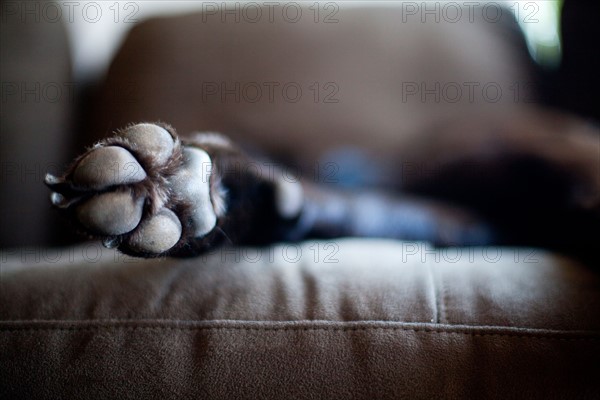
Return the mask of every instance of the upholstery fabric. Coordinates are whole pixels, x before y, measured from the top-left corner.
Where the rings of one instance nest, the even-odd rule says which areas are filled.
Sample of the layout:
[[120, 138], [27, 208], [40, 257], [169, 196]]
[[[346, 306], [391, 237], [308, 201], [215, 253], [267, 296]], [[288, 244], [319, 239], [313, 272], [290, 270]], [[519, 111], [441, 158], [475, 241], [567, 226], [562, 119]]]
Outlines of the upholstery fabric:
[[[72, 77], [66, 28], [63, 24], [49, 21], [43, 18], [35, 21], [35, 13], [25, 15], [18, 12], [21, 7], [25, 8], [28, 2], [2, 1], [0, 23], [0, 73], [2, 84], [2, 96], [0, 126], [1, 143], [0, 148], [1, 169], [0, 186], [0, 248], [30, 245], [57, 245], [69, 236], [60, 231], [67, 226], [48, 206], [48, 193], [42, 182], [46, 172], [58, 172], [69, 160], [73, 136], [72, 125], [77, 102], [78, 88]], [[41, 2], [29, 3], [29, 7], [41, 7]]]
[[600, 395], [600, 317], [600, 278], [590, 269], [565, 258], [533, 249], [481, 248], [435, 250], [422, 243], [349, 239], [332, 242], [309, 242], [298, 245], [280, 245], [262, 249], [225, 249], [204, 257], [182, 260], [166, 259], [142, 260], [122, 256], [93, 243], [59, 251], [51, 249], [21, 249], [2, 253], [0, 343], [2, 392], [13, 397], [42, 398], [479, 398], [594, 398]]

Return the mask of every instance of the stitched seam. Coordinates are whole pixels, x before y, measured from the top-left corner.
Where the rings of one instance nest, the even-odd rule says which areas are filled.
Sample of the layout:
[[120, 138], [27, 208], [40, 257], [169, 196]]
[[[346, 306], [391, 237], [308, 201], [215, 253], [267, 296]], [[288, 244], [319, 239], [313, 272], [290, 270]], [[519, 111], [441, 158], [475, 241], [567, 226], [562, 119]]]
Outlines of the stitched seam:
[[103, 329], [110, 330], [156, 330], [186, 331], [221, 330], [256, 331], [254, 332], [269, 331], [289, 332], [298, 331], [319, 331], [342, 332], [351, 332], [377, 330], [406, 331], [411, 331], [417, 333], [452, 334], [467, 335], [477, 337], [495, 336], [516, 338], [523, 339], [533, 339], [567, 341], [600, 341], [600, 336], [567, 338], [557, 336], [558, 334], [526, 334], [491, 332], [484, 333], [478, 332], [437, 330], [409, 327], [210, 327], [188, 326], [144, 326], [140, 325], [128, 326], [101, 326], [66, 327], [0, 327], [0, 332], [25, 331], [95, 331]]

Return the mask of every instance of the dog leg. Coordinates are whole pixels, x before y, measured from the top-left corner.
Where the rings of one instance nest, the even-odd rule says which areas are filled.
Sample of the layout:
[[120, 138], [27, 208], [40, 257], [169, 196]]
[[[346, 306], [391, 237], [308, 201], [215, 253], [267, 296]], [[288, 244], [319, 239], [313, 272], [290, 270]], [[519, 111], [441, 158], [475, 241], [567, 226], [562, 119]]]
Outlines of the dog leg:
[[187, 140], [180, 140], [173, 129], [167, 125], [139, 124], [127, 127], [99, 143], [77, 159], [62, 177], [46, 176], [46, 183], [53, 190], [51, 202], [68, 215], [80, 231], [91, 237], [101, 238], [107, 247], [115, 247], [127, 254], [146, 257], [166, 255], [179, 256], [193, 256], [215, 248], [223, 243], [252, 245], [270, 243], [281, 240], [298, 240], [310, 237], [362, 236], [428, 240], [438, 244], [480, 244], [489, 242], [490, 232], [477, 219], [463, 211], [429, 202], [392, 197], [374, 192], [365, 194], [335, 191], [287, 178], [276, 167], [267, 172], [223, 136], [216, 134], [195, 134]]

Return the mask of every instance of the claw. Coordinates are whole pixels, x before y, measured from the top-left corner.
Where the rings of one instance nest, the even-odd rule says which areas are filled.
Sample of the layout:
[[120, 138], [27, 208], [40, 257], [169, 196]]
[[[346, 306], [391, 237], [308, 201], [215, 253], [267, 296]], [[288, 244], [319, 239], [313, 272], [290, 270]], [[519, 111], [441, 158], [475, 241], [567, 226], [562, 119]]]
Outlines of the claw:
[[54, 191], [51, 195], [51, 203], [56, 207], [64, 209], [69, 207], [81, 199], [81, 197], [74, 197], [68, 198], [59, 193], [55, 192]]
[[117, 247], [120, 245], [121, 241], [118, 237], [108, 237], [104, 239], [103, 239], [102, 243], [105, 248], [112, 249]]
[[[78, 200], [84, 192], [82, 189], [75, 187], [70, 183], [63, 178], [59, 178], [49, 173], [47, 173], [44, 179], [44, 183], [55, 192], [51, 196], [51, 200], [54, 206], [61, 207], [64, 202], [65, 201], [60, 198], [56, 196], [60, 194], [63, 197], [77, 197], [72, 200]], [[67, 207], [74, 202], [72, 201], [64, 206]]]
[[63, 196], [59, 193], [53, 192], [51, 195], [51, 201], [54, 206], [58, 206], [59, 207], [63, 205], [65, 201], [66, 200], [64, 196]]
[[45, 184], [51, 187], [53, 186], [64, 182], [63, 180], [49, 173], [48, 172], [45, 176], [44, 180]]

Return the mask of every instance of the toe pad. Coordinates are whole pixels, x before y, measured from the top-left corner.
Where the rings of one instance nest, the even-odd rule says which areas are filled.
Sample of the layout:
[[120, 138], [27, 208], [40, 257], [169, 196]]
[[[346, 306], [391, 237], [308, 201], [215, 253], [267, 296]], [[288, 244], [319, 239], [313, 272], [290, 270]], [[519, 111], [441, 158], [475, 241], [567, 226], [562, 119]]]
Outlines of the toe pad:
[[145, 123], [132, 126], [119, 134], [121, 137], [126, 138], [136, 151], [142, 154], [148, 155], [156, 167], [163, 166], [171, 156], [175, 147], [174, 139], [168, 131], [161, 127], [153, 124]]
[[169, 250], [179, 241], [182, 231], [182, 227], [180, 222], [176, 215], [170, 210], [163, 208], [155, 215], [141, 223], [134, 235], [130, 236], [128, 244], [132, 250], [145, 253], [159, 254]]
[[76, 185], [95, 190], [101, 190], [107, 187], [115, 185], [128, 184], [139, 182], [146, 178], [146, 172], [129, 151], [121, 147], [115, 146], [108, 146], [95, 149], [82, 159], [74, 170], [72, 180]]
[[103, 235], [120, 235], [132, 231], [139, 223], [142, 217], [143, 205], [143, 199], [134, 199], [128, 191], [122, 192], [112, 192], [100, 194], [95, 196], [78, 206], [76, 210], [77, 218], [86, 228], [95, 233]]

